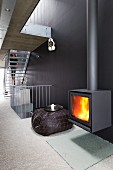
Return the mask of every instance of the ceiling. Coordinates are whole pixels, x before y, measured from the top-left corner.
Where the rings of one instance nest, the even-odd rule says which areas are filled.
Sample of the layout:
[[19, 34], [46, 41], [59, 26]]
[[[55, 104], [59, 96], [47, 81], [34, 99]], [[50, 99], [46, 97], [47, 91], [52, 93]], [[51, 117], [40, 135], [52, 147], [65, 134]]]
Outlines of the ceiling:
[[[47, 38], [38, 36], [24, 34], [20, 33], [20, 32], [22, 28], [23, 27], [30, 16], [35, 7], [40, 0], [25, 0], [27, 1], [20, 0], [16, 0], [15, 7], [14, 5], [14, 10], [11, 17], [7, 30], [5, 37], [4, 37], [0, 52], [0, 59], [2, 59], [5, 54], [9, 49], [25, 51], [32, 51], [34, 50], [46, 41], [47, 41]], [[8, 15], [9, 15], [8, 11], [7, 14]]]

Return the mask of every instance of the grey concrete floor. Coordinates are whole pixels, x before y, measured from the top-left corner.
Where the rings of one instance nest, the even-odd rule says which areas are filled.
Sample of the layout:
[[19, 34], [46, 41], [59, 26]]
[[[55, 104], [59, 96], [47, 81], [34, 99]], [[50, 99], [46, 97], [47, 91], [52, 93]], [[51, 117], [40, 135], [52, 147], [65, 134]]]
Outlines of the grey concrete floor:
[[[35, 133], [34, 132], [31, 127], [31, 123], [30, 118], [26, 119], [20, 119], [14, 111], [10, 108], [9, 99], [10, 98], [4, 98], [1, 94], [0, 97], [0, 170], [72, 170], [72, 169], [60, 155], [56, 152], [50, 146], [46, 141], [49, 137], [44, 137]], [[113, 170], [113, 155], [112, 155], [95, 165], [87, 169], [90, 170]], [[77, 170], [76, 167], [75, 170]]]

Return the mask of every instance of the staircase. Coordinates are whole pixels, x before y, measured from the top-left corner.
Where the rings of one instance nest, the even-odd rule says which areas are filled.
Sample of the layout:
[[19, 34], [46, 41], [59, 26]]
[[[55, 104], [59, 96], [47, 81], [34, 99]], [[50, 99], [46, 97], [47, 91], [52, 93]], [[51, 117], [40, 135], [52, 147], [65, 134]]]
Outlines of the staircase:
[[[6, 55], [5, 58], [5, 63], [4, 80], [4, 96], [8, 96], [7, 97], [11, 96], [12, 92], [11, 93], [12, 88], [11, 87], [12, 85], [16, 86], [19, 85], [17, 86], [24, 84], [25, 80], [25, 76], [26, 70], [30, 55], [30, 52], [28, 51], [21, 51], [13, 50], [9, 50]], [[14, 55], [15, 55], [15, 57], [11, 56]], [[12, 75], [13, 72], [13, 77]]]

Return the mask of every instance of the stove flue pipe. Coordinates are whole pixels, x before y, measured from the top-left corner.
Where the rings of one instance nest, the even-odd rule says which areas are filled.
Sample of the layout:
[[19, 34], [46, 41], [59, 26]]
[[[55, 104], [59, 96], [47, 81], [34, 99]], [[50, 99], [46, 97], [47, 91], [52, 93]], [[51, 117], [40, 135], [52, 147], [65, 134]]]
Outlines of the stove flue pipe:
[[87, 12], [87, 89], [92, 90], [97, 90], [98, 88], [98, 0], [86, 0]]

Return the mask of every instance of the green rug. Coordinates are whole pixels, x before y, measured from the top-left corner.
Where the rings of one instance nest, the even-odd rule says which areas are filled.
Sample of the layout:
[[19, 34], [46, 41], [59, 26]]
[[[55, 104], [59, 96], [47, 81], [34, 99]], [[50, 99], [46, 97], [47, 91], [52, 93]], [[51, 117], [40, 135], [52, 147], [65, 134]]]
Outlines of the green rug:
[[109, 142], [104, 140], [101, 138], [86, 131], [81, 129], [75, 129], [67, 133], [61, 134], [63, 133], [56, 135], [58, 136], [53, 136], [49, 139], [47, 141], [50, 146], [60, 154], [65, 161], [74, 169], [79, 170], [84, 170], [103, 160], [104, 159], [113, 154], [113, 144], [109, 143]]

